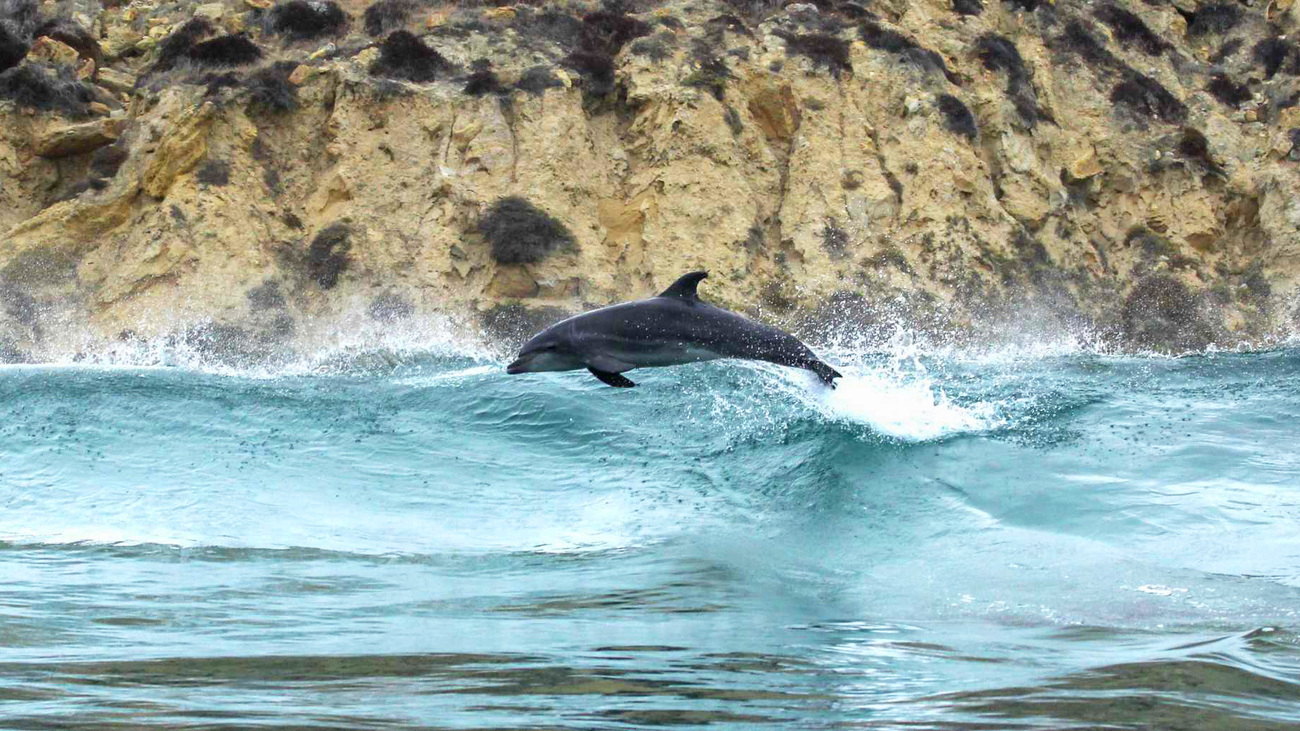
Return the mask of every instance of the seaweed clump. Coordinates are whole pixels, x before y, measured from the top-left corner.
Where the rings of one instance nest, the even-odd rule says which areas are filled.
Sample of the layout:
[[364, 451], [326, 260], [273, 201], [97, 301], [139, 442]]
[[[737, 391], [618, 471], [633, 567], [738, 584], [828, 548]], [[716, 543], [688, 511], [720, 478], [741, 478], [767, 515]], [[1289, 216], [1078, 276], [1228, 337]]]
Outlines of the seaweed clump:
[[946, 128], [957, 135], [964, 136], [973, 141], [978, 134], [978, 130], [975, 118], [969, 109], [961, 100], [950, 94], [942, 94], [937, 97], [936, 106], [944, 118]]
[[522, 197], [511, 196], [502, 198], [492, 205], [479, 221], [478, 228], [489, 244], [492, 258], [500, 264], [520, 264], [540, 261], [557, 249], [574, 246], [575, 239], [564, 224], [538, 208]]
[[424, 44], [418, 37], [408, 31], [401, 30], [391, 33], [380, 46], [381, 55], [371, 66], [369, 70], [371, 75], [424, 83], [433, 81], [441, 74], [450, 70], [452, 66], [440, 53]]
[[268, 29], [274, 34], [284, 36], [291, 41], [309, 41], [325, 36], [333, 36], [341, 34], [347, 28], [348, 16], [333, 0], [286, 0], [277, 4], [268, 13]]
[[803, 56], [811, 60], [815, 67], [825, 67], [835, 79], [839, 79], [844, 71], [852, 73], [848, 42], [835, 36], [823, 33], [799, 34], [777, 31], [775, 34], [786, 42], [787, 51]]
[[351, 228], [343, 223], [334, 223], [319, 232], [313, 240], [307, 252], [306, 266], [309, 276], [323, 289], [330, 289], [336, 285], [339, 277], [350, 263], [349, 253], [351, 248]]

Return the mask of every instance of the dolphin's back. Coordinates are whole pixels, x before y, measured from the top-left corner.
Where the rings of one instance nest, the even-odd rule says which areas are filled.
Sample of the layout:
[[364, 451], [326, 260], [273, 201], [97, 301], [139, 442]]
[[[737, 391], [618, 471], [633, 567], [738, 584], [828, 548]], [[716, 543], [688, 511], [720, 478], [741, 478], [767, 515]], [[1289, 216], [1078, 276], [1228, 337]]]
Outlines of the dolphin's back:
[[619, 353], [621, 358], [637, 366], [666, 365], [718, 358], [743, 358], [763, 360], [804, 368], [818, 359], [798, 339], [781, 331], [724, 309], [699, 301], [684, 301], [663, 296], [610, 306], [580, 315], [565, 322], [569, 337], [585, 346]]

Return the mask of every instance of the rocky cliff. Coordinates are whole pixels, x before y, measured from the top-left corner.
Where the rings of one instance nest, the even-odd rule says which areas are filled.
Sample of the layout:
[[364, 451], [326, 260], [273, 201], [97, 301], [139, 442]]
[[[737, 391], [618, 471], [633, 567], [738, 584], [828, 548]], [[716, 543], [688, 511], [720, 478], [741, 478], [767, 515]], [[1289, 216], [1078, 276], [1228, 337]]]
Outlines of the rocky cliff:
[[1300, 48], [1288, 36], [1298, 25], [1293, 2], [964, 0], [830, 0], [786, 5], [760, 0], [519, 4], [222, 0], [206, 3], [0, 0], [0, 359], [45, 358], [121, 339], [182, 339], [243, 359], [301, 346], [325, 329], [367, 322], [393, 327], [437, 313], [465, 313], [488, 330], [526, 328], [558, 313], [653, 293], [687, 270], [707, 269], [709, 299], [806, 332], [896, 322], [954, 341], [1073, 331], [1122, 346], [1178, 352], [1218, 345], [1265, 346], [1292, 335], [1300, 318]]

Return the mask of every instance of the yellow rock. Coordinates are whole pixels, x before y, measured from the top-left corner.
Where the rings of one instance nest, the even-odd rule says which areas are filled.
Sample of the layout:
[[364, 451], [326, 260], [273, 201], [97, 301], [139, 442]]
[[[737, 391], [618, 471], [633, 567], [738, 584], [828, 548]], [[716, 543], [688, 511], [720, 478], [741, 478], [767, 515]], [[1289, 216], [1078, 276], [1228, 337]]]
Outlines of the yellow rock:
[[1094, 148], [1089, 147], [1087, 151], [1072, 162], [1068, 168], [1068, 172], [1071, 177], [1076, 180], [1082, 180], [1090, 178], [1103, 172], [1104, 170], [1098, 159]]
[[516, 9], [509, 6], [501, 7], [491, 8], [484, 11], [483, 16], [486, 20], [493, 21], [500, 21], [507, 22], [514, 19], [517, 13]]
[[198, 5], [194, 10], [194, 17], [203, 18], [215, 22], [220, 20], [226, 14], [226, 7], [224, 3], [220, 2], [214, 2]]
[[302, 84], [314, 74], [314, 68], [304, 65], [298, 65], [288, 77], [288, 81], [295, 86]]
[[124, 120], [105, 119], [86, 123], [57, 127], [49, 130], [37, 143], [36, 151], [39, 156], [50, 158], [58, 158], [88, 152], [113, 142], [120, 136]]
[[308, 60], [317, 60], [336, 51], [337, 49], [335, 44], [331, 42], [326, 44], [308, 56]]
[[207, 138], [216, 107], [209, 101], [178, 114], [145, 166], [141, 182], [146, 193], [156, 198], [163, 198], [178, 176], [194, 168], [205, 157], [207, 150]]
[[46, 37], [40, 37], [34, 43], [28, 53], [28, 58], [51, 63], [71, 66], [77, 63], [79, 56], [76, 50], [59, 41]]

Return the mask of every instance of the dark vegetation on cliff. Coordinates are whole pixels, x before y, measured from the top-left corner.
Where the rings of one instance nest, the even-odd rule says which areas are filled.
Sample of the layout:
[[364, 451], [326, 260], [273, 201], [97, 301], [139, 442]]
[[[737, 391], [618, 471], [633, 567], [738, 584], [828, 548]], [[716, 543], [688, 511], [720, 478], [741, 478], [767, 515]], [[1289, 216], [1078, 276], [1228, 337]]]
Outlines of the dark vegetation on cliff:
[[123, 138], [112, 144], [98, 149], [91, 155], [90, 174], [92, 178], [97, 178], [106, 180], [114, 177], [129, 155], [129, 149]]
[[1186, 106], [1154, 79], [1134, 72], [1129, 78], [1119, 83], [1113, 88], [1110, 98], [1113, 103], [1125, 106], [1137, 114], [1171, 124], [1177, 124], [1185, 121], [1187, 114]]
[[660, 63], [671, 57], [669, 46], [673, 39], [672, 34], [663, 33], [656, 36], [638, 39], [630, 45], [630, 53], [644, 56], [653, 62]]
[[1028, 127], [1033, 128], [1042, 114], [1039, 109], [1036, 94], [1027, 68], [1016, 46], [1003, 36], [987, 32], [978, 38], [975, 45], [976, 53], [987, 70], [1004, 72], [1007, 77], [1007, 95], [1011, 99], [1018, 114]]
[[559, 79], [549, 68], [543, 65], [538, 65], [525, 70], [515, 84], [516, 88], [531, 94], [543, 94], [548, 89], [561, 88], [565, 85]]
[[984, 8], [981, 0], [953, 0], [953, 8], [956, 13], [960, 15], [977, 16], [982, 13]]
[[495, 72], [491, 69], [490, 64], [485, 58], [476, 63], [476, 68], [467, 78], [463, 91], [466, 95], [475, 96], [482, 96], [490, 94], [503, 94], [506, 90], [502, 86]]
[[633, 40], [650, 34], [651, 28], [647, 23], [622, 13], [602, 10], [587, 14], [582, 18], [586, 30], [583, 44], [591, 50], [602, 50], [612, 56], [617, 54], [625, 44]]
[[1199, 300], [1179, 279], [1167, 274], [1156, 274], [1144, 278], [1136, 284], [1125, 301], [1121, 313], [1121, 320], [1124, 333], [1128, 341], [1141, 348], [1175, 353], [1204, 349], [1213, 339], [1212, 330], [1200, 312]]
[[418, 7], [413, 0], [378, 0], [363, 12], [363, 22], [366, 33], [373, 37], [378, 37], [404, 26], [410, 16]]
[[1109, 98], [1112, 103], [1128, 110], [1138, 116], [1170, 124], [1181, 124], [1187, 117], [1187, 107], [1156, 80], [1133, 69], [1104, 47], [1084, 21], [1076, 19], [1069, 22], [1062, 33], [1048, 44], [1059, 52], [1077, 55], [1102, 80], [1119, 77], [1119, 81], [1113, 86]]
[[407, 31], [399, 30], [392, 33], [380, 44], [381, 55], [371, 66], [369, 70], [372, 75], [423, 83], [434, 81], [440, 75], [451, 71], [452, 65], [440, 53], [424, 44], [419, 38]]
[[479, 231], [489, 244], [492, 258], [500, 264], [520, 264], [540, 261], [558, 249], [575, 246], [575, 238], [564, 224], [521, 197], [512, 196], [499, 199], [481, 217], [478, 224]]
[[15, 34], [10, 31], [4, 23], [0, 22], [0, 73], [19, 64], [28, 52], [28, 45]]
[[219, 187], [228, 185], [230, 181], [230, 164], [225, 161], [209, 159], [196, 170], [196, 179], [202, 184], [210, 186]]
[[970, 110], [960, 99], [948, 94], [942, 94], [937, 97], [936, 106], [944, 118], [945, 127], [955, 134], [966, 137], [973, 142], [978, 134], [976, 121]]
[[1206, 88], [1208, 92], [1223, 104], [1235, 108], [1252, 99], [1252, 94], [1245, 85], [1235, 83], [1232, 79], [1225, 74], [1216, 74], [1211, 79]]
[[308, 274], [322, 289], [330, 289], [336, 285], [339, 277], [350, 263], [351, 236], [353, 231], [346, 223], [334, 223], [318, 232], [308, 249], [305, 263]]
[[1300, 54], [1293, 44], [1278, 36], [1271, 36], [1258, 42], [1252, 49], [1252, 59], [1263, 69], [1266, 79], [1270, 80], [1290, 61], [1287, 71], [1293, 75], [1300, 74]]
[[322, 37], [339, 35], [347, 29], [349, 16], [332, 0], [309, 2], [305, 0], [287, 0], [276, 5], [269, 11], [267, 18], [267, 28], [271, 33], [283, 36], [291, 42], [315, 40]]
[[1131, 44], [1135, 45], [1148, 55], [1158, 56], [1171, 46], [1151, 30], [1139, 16], [1112, 3], [1108, 3], [1095, 10], [1095, 16], [1112, 29], [1115, 36], [1121, 43], [1127, 45]]
[[911, 39], [895, 31], [885, 28], [878, 23], [868, 20], [859, 25], [859, 37], [871, 48], [884, 51], [897, 55], [900, 61], [911, 64], [927, 72], [941, 72], [950, 83], [960, 86], [961, 80], [947, 66], [942, 56], [933, 50], [924, 48]]
[[707, 46], [702, 44], [693, 55], [695, 69], [681, 82], [685, 86], [704, 89], [708, 91], [719, 101], [724, 101], [727, 82], [734, 77], [724, 61], [713, 54]]
[[170, 70], [186, 57], [193, 46], [201, 40], [213, 34], [215, 30], [210, 22], [202, 18], [192, 18], [166, 37], [160, 45], [158, 58], [151, 71], [158, 72]]
[[1208, 172], [1218, 175], [1224, 174], [1224, 170], [1213, 158], [1210, 152], [1208, 140], [1202, 132], [1193, 128], [1189, 127], [1183, 130], [1175, 150], [1183, 158], [1198, 165]]
[[188, 50], [185, 55], [190, 61], [203, 66], [237, 66], [254, 64], [263, 58], [263, 54], [259, 47], [244, 35], [226, 35], [198, 43]]
[[85, 116], [89, 111], [89, 103], [94, 100], [93, 87], [76, 79], [71, 68], [32, 62], [28, 62], [0, 73], [0, 99], [11, 101], [22, 108], [45, 111], [58, 111], [74, 117]]
[[848, 257], [849, 245], [849, 238], [847, 233], [840, 227], [837, 218], [831, 217], [825, 221], [821, 234], [821, 238], [823, 246], [832, 259], [842, 259]]
[[563, 64], [577, 72], [585, 82], [584, 90], [594, 96], [599, 97], [607, 95], [615, 87], [615, 69], [612, 57], [607, 54], [593, 51], [574, 51], [564, 58]]
[[1243, 17], [1243, 12], [1240, 6], [1235, 3], [1222, 2], [1205, 5], [1192, 12], [1187, 12], [1175, 6], [1176, 10], [1187, 20], [1187, 35], [1193, 37], [1211, 34], [1223, 34], [1235, 28]]
[[64, 44], [77, 51], [80, 56], [101, 62], [102, 55], [98, 41], [88, 30], [75, 21], [65, 17], [47, 18], [42, 14], [40, 4], [34, 0], [0, 0], [0, 72], [10, 69], [19, 65], [38, 39], [44, 37]]
[[298, 107], [297, 88], [287, 80], [296, 66], [293, 61], [281, 61], [252, 73], [246, 82], [249, 93], [249, 104], [252, 109], [278, 113], [292, 111]]
[[778, 31], [774, 33], [786, 42], [787, 52], [803, 56], [811, 60], [816, 68], [825, 67], [835, 79], [839, 79], [844, 71], [852, 73], [848, 42], [833, 35], [818, 33], [800, 35]]

